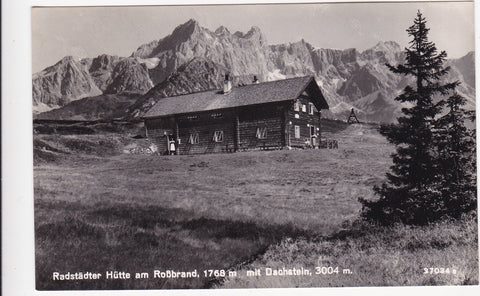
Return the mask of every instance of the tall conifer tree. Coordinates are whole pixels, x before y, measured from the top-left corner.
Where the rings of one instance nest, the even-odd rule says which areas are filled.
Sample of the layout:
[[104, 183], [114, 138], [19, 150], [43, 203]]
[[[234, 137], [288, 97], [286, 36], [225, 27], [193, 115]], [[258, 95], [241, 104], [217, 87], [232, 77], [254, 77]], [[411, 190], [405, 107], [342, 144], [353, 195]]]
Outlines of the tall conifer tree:
[[387, 175], [387, 181], [380, 187], [375, 187], [375, 191], [381, 197], [376, 201], [360, 200], [363, 205], [362, 216], [368, 219], [375, 220], [385, 224], [396, 222], [402, 222], [410, 224], [424, 224], [434, 220], [443, 207], [439, 203], [441, 194], [435, 184], [438, 175], [436, 161], [436, 149], [434, 142], [433, 126], [442, 108], [442, 103], [435, 103], [433, 99], [435, 95], [445, 95], [458, 84], [458, 82], [443, 84], [439, 80], [448, 72], [449, 68], [443, 66], [447, 55], [444, 51], [437, 53], [436, 45], [428, 40], [429, 29], [426, 25], [426, 20], [419, 10], [412, 26], [407, 29], [408, 35], [413, 38], [409, 43], [409, 47], [405, 49], [405, 63], [397, 66], [387, 65], [392, 72], [409, 76], [413, 76], [415, 80], [415, 85], [405, 87], [404, 91], [395, 100], [411, 106], [402, 109], [403, 116], [398, 119], [398, 123], [380, 127], [380, 132], [392, 143], [397, 147], [393, 156], [393, 164], [390, 171]]
[[443, 214], [451, 217], [458, 218], [464, 213], [476, 208], [476, 163], [475, 130], [468, 130], [465, 125], [466, 120], [473, 120], [474, 116], [474, 111], [468, 111], [463, 108], [467, 100], [456, 92], [445, 101], [447, 112], [436, 121], [436, 133], [435, 144], [438, 150], [437, 162], [439, 174], [437, 178], [439, 189], [442, 193]]

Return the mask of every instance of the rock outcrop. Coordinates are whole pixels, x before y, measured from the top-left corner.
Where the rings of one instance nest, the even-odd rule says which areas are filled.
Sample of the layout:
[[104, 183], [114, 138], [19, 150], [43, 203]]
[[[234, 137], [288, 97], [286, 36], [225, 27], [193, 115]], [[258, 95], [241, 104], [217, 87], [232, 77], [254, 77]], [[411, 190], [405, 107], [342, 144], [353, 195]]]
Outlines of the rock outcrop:
[[153, 87], [153, 84], [149, 77], [147, 65], [138, 59], [106, 55], [104, 54], [92, 59], [88, 58], [77, 60], [72, 57], [66, 57], [53, 66], [49, 67], [38, 73], [34, 74], [32, 86], [33, 92], [33, 101], [34, 111], [37, 109], [44, 111], [58, 108], [64, 106], [73, 101], [86, 97], [97, 96], [103, 94], [119, 94], [130, 93], [143, 94]]
[[224, 27], [220, 27], [214, 32], [200, 26], [196, 20], [190, 20], [179, 26], [169, 35], [162, 39], [145, 44], [132, 53], [132, 57], [136, 57], [144, 59], [149, 59], [156, 58], [158, 63], [156, 67], [150, 69], [150, 76], [154, 84], [162, 82], [172, 73], [176, 72], [179, 67], [197, 57], [208, 59], [215, 63], [223, 66], [228, 69], [231, 74], [238, 76], [255, 73], [258, 74], [264, 74], [268, 73], [269, 56], [269, 47], [265, 37], [258, 27], [253, 27], [245, 34], [238, 32], [232, 34]]
[[166, 79], [162, 82], [158, 84], [147, 93], [139, 98], [133, 105], [128, 108], [126, 113], [133, 118], [141, 116], [151, 107], [162, 98], [172, 96], [213, 89], [220, 89], [223, 85], [224, 74], [227, 72], [227, 69], [209, 60], [201, 58], [195, 58], [180, 67]]
[[136, 59], [130, 58], [123, 58], [114, 67], [107, 87], [105, 93], [113, 94], [132, 93], [144, 93], [153, 87], [153, 84], [149, 77], [147, 66], [138, 62]]
[[96, 84], [100, 90], [105, 91], [112, 79], [112, 74], [113, 70], [119, 61], [121, 57], [103, 54], [93, 59], [91, 63], [89, 68], [89, 72]]
[[33, 105], [61, 106], [65, 105], [71, 101], [79, 98], [98, 95], [102, 93], [90, 75], [85, 64], [71, 56], [67, 56], [54, 65], [40, 72], [33, 75], [32, 85], [33, 99]]

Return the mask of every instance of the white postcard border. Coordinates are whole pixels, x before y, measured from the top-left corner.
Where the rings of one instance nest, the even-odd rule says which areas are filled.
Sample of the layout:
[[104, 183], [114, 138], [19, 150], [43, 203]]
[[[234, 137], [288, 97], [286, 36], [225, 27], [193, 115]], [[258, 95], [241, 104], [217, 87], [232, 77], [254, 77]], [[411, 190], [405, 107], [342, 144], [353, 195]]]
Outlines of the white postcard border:
[[[34, 248], [33, 193], [31, 95], [31, 7], [40, 6], [155, 5], [161, 4], [180, 5], [209, 3], [214, 4], [243, 3], [285, 3], [298, 2], [302, 3], [319, 2], [310, 0], [294, 1], [290, 0], [225, 1], [165, 1], [143, 0], [139, 1], [123, 0], [44, 0], [7, 0], [2, 2], [2, 152], [2, 287], [3, 295], [142, 295], [290, 295], [383, 295], [387, 294], [398, 295], [478, 295], [480, 286], [454, 287], [407, 287], [385, 288], [355, 288], [257, 289], [205, 290], [195, 290], [97, 291], [48, 291], [44, 292], [36, 291], [34, 287], [35, 272], [34, 267]], [[476, 45], [480, 41], [478, 30], [478, 2], [475, 6], [476, 20]], [[322, 2], [353, 2], [336, 0]], [[477, 49], [476, 60], [480, 59], [479, 53]], [[480, 79], [477, 73], [477, 87]]]

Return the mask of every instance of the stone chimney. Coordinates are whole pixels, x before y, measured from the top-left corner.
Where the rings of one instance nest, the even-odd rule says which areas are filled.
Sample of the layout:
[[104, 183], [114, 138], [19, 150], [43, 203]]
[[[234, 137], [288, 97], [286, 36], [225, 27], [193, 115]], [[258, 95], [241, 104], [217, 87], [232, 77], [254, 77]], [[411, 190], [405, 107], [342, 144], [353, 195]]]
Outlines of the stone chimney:
[[230, 80], [229, 79], [229, 74], [225, 74], [225, 78], [224, 82], [223, 93], [225, 94], [229, 94], [231, 92], [232, 88], [232, 84]]
[[257, 84], [261, 83], [258, 81], [260, 80], [258, 80], [256, 75], [254, 75], [252, 83]]

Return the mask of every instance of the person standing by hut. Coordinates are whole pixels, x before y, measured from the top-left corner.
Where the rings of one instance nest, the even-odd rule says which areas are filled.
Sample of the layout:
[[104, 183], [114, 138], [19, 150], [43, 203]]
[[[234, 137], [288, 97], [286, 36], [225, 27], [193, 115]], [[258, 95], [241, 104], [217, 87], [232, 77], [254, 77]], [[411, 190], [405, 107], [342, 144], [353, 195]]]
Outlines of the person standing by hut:
[[176, 153], [176, 144], [174, 139], [171, 139], [169, 142], [169, 149], [170, 155], [175, 155]]

